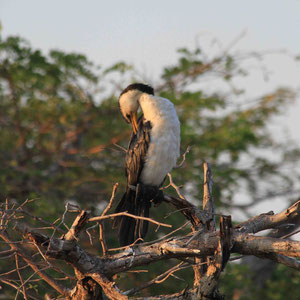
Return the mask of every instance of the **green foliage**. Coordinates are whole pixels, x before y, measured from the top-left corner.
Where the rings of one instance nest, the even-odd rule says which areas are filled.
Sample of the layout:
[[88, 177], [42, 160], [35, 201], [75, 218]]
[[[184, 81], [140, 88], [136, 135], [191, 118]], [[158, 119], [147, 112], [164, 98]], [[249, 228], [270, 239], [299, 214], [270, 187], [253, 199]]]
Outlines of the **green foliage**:
[[[26, 199], [39, 198], [31, 205], [33, 214], [44, 216], [51, 222], [61, 215], [66, 201], [72, 202], [98, 213], [109, 200], [113, 182], [122, 182], [118, 199], [124, 188], [124, 152], [114, 144], [126, 147], [130, 134], [130, 128], [122, 119], [117, 102], [119, 92], [129, 81], [106, 86], [108, 76], [113, 76], [115, 83], [118, 76], [130, 76], [135, 67], [119, 62], [103, 70], [88, 60], [84, 55], [53, 50], [47, 55], [32, 48], [28, 42], [18, 37], [0, 37], [0, 191], [1, 201], [7, 198], [20, 204]], [[273, 139], [268, 129], [270, 122], [290, 104], [295, 97], [294, 92], [288, 89], [280, 88], [251, 102], [247, 102], [233, 90], [225, 96], [218, 88], [208, 94], [200, 83], [209, 76], [228, 84], [236, 76], [248, 74], [240, 65], [240, 61], [232, 54], [224, 53], [209, 60], [200, 47], [192, 50], [184, 48], [179, 50], [179, 59], [177, 63], [164, 69], [157, 92], [161, 96], [171, 99], [176, 106], [181, 122], [182, 153], [188, 145], [192, 146], [184, 167], [173, 171], [174, 180], [179, 185], [184, 184], [184, 192], [200, 204], [202, 192], [202, 163], [207, 160], [212, 164], [214, 179], [214, 198], [220, 209], [234, 207], [233, 198], [242, 191], [253, 199], [264, 199], [270, 194], [278, 192], [293, 190], [299, 173], [291, 178], [284, 167], [293, 164], [293, 170], [300, 156], [299, 149]], [[243, 290], [250, 282], [244, 278], [245, 271], [243, 266], [237, 266], [226, 272], [224, 290], [231, 296], [237, 290]], [[165, 222], [164, 217], [171, 208], [163, 204], [160, 209], [151, 211], [156, 219]], [[177, 228], [184, 220], [178, 211], [167, 219]], [[138, 278], [145, 280], [162, 271], [158, 266], [151, 266], [151, 272]], [[288, 287], [277, 272], [279, 285], [274, 287], [272, 281], [268, 283], [270, 288]], [[115, 245], [115, 233], [108, 230], [107, 237], [111, 245]], [[167, 284], [170, 292], [177, 283], [173, 277]], [[151, 229], [148, 239], [154, 239], [157, 234]], [[183, 278], [188, 278], [189, 270], [183, 270]], [[130, 275], [137, 283], [136, 275]], [[160, 229], [159, 234], [168, 232]], [[113, 93], [107, 92], [110, 87]], [[167, 193], [175, 193], [169, 189]]]
[[249, 266], [237, 264], [229, 264], [226, 268], [225, 274], [221, 277], [220, 288], [221, 292], [225, 294], [227, 299], [232, 299], [249, 300], [253, 299], [262, 300], [268, 299], [273, 300], [296, 299], [300, 292], [300, 284], [299, 271], [287, 267], [282, 265], [278, 265], [270, 278], [265, 283], [262, 287], [257, 286], [253, 281], [255, 274], [250, 271]]
[[[100, 107], [94, 102], [96, 85], [98, 76], [93, 69], [93, 65], [85, 56], [73, 53], [65, 54], [59, 51], [51, 51], [48, 57], [42, 55], [40, 51], [32, 50], [25, 41], [16, 37], [10, 37], [5, 41], [1, 42], [1, 101], [0, 105], [2, 125], [1, 135], [1, 189], [2, 197], [12, 198], [21, 201], [27, 198], [38, 197], [45, 199], [60, 210], [59, 204], [67, 200], [79, 201], [96, 204], [101, 196], [106, 197], [115, 178], [111, 178], [111, 167], [114, 163], [115, 159], [122, 160], [121, 153], [104, 150], [109, 146], [124, 138], [126, 134], [120, 135], [121, 124], [115, 100], [112, 96], [106, 104]], [[99, 168], [104, 176], [99, 178]], [[122, 168], [118, 166], [117, 172]]]

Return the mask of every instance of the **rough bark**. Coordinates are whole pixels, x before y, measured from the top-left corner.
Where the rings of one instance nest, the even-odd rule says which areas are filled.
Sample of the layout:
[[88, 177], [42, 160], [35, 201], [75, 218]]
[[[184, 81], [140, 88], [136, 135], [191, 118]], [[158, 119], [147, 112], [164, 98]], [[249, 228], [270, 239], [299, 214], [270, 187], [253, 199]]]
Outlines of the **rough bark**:
[[[1, 209], [1, 227], [0, 236], [9, 248], [4, 249], [0, 254], [19, 257], [27, 263], [31, 269], [53, 288], [58, 294], [70, 299], [127, 299], [134, 296], [143, 289], [155, 284], [161, 283], [174, 273], [182, 268], [193, 266], [194, 276], [194, 285], [190, 288], [171, 295], [160, 295], [142, 299], [223, 299], [218, 290], [218, 283], [220, 275], [232, 253], [238, 253], [242, 255], [249, 255], [300, 270], [300, 242], [281, 238], [275, 235], [269, 236], [257, 236], [253, 234], [269, 229], [286, 228], [292, 224], [298, 225], [300, 217], [300, 200], [279, 214], [269, 213], [256, 216], [232, 228], [231, 216], [221, 216], [219, 230], [216, 224], [212, 191], [212, 179], [210, 167], [205, 165], [203, 208], [202, 210], [192, 204], [182, 196], [178, 198], [166, 195], [164, 200], [178, 209], [192, 225], [192, 230], [188, 235], [175, 237], [171, 234], [156, 241], [120, 248], [116, 254], [97, 256], [88, 253], [80, 244], [80, 234], [86, 224], [93, 222], [101, 222], [105, 219], [112, 218], [114, 215], [106, 215], [108, 209], [100, 216], [92, 217], [84, 210], [80, 212], [70, 229], [61, 238], [44, 234], [24, 224], [19, 223], [16, 214], [16, 209], [9, 208], [7, 203]], [[77, 283], [71, 289], [67, 288], [44, 271], [41, 266], [35, 263], [27, 253], [27, 249], [11, 238], [9, 234], [9, 223], [13, 224], [13, 228], [20, 232], [24, 239], [20, 244], [30, 241], [44, 259], [43, 263], [51, 264], [47, 259], [64, 261], [74, 268]], [[180, 263], [151, 280], [140, 286], [127, 291], [120, 291], [115, 280], [115, 275], [131, 270], [136, 267], [145, 266], [158, 261], [168, 260], [176, 258]], [[27, 297], [26, 284], [22, 278], [20, 268], [15, 269], [22, 283], [19, 287], [8, 280], [6, 274], [0, 274], [0, 281], [16, 288], [18, 292]], [[50, 224], [53, 229], [58, 232], [56, 225]], [[102, 235], [102, 248], [105, 243], [104, 235]], [[153, 220], [158, 225], [163, 224]], [[106, 248], [102, 253], [108, 253]]]

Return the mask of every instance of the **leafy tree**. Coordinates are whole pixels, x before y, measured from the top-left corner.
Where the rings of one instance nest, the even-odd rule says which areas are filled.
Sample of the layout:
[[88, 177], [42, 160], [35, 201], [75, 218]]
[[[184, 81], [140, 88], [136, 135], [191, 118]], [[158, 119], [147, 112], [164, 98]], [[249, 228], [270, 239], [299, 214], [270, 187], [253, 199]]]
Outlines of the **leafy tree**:
[[[93, 211], [101, 211], [110, 197], [112, 184], [121, 181], [120, 189], [124, 189], [124, 178], [123, 169], [124, 153], [130, 133], [130, 127], [122, 120], [117, 103], [119, 92], [130, 81], [143, 80], [135, 75], [134, 67], [121, 61], [105, 69], [94, 65], [84, 55], [53, 50], [46, 55], [32, 48], [28, 42], [18, 37], [0, 38], [0, 192], [2, 201], [8, 199], [20, 205], [25, 199], [38, 199], [30, 205], [34, 215], [47, 214], [49, 222], [53, 222], [64, 210], [64, 205], [67, 201]], [[179, 50], [178, 62], [164, 69], [158, 84], [152, 83], [157, 93], [173, 101], [178, 111], [182, 126], [182, 153], [188, 145], [192, 147], [185, 161], [184, 169], [173, 170], [174, 182], [184, 185], [183, 193], [198, 202], [203, 192], [203, 178], [201, 166], [205, 160], [210, 162], [214, 171], [214, 198], [220, 212], [230, 212], [233, 207], [246, 213], [248, 207], [275, 196], [293, 197], [298, 191], [300, 150], [289, 141], [275, 140], [267, 126], [297, 98], [293, 90], [281, 87], [276, 90], [251, 101], [247, 100], [243, 92], [234, 87], [235, 77], [247, 76], [246, 70], [242, 67], [245, 60], [259, 56], [248, 54], [240, 55], [228, 49], [210, 59], [199, 47], [193, 50], [184, 48]], [[169, 207], [162, 205], [162, 209], [153, 210], [152, 216], [161, 221], [169, 211]], [[179, 213], [170, 215], [167, 221], [178, 227], [183, 219]], [[202, 83], [210, 79], [210, 86], [217, 85], [215, 90], [208, 93]], [[249, 200], [245, 205], [235, 201], [241, 193]], [[114, 231], [108, 235], [110, 245], [116, 245]], [[243, 274], [234, 264], [232, 273]], [[221, 92], [220, 84], [227, 86], [227, 93]], [[153, 239], [158, 233], [151, 232], [148, 239]], [[287, 284], [282, 277], [279, 281], [283, 285]], [[171, 292], [174, 284], [170, 281], [169, 288]], [[241, 289], [232, 283], [232, 289]], [[157, 271], [160, 266], [150, 266]]]

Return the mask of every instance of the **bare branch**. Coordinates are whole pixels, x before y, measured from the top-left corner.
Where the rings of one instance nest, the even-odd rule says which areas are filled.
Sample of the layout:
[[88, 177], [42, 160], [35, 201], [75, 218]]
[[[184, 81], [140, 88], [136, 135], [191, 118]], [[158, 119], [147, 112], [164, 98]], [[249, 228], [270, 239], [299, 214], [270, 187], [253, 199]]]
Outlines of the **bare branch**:
[[216, 226], [215, 222], [215, 218], [214, 205], [212, 195], [212, 186], [213, 182], [212, 177], [212, 173], [211, 169], [210, 164], [205, 162], [203, 165], [204, 165], [204, 183], [203, 202], [203, 210], [207, 212], [210, 216], [211, 220], [211, 224], [206, 224], [212, 229], [210, 230], [215, 230]]
[[180, 164], [179, 164], [174, 168], [181, 168], [183, 165], [186, 159], [186, 155], [191, 151], [189, 150], [193, 147], [192, 146], [188, 146], [186, 150], [182, 156], [183, 156], [183, 158]]
[[19, 292], [20, 287], [21, 288], [22, 287], [24, 299], [27, 300], [28, 300], [28, 298], [25, 285], [24, 286], [24, 282], [20, 272], [19, 267], [18, 255], [16, 253], [15, 255], [16, 269], [21, 283], [21, 287], [20, 286], [17, 292], [16, 299]]
[[0, 232], [0, 237], [12, 247], [33, 270], [51, 286], [61, 294], [64, 295], [68, 295], [68, 290], [66, 289], [57, 282], [47, 274], [43, 271], [41, 271], [35, 263], [25, 255], [23, 250], [18, 246], [10, 241], [10, 240], [6, 233]]
[[109, 219], [121, 216], [126, 216], [131, 217], [137, 219], [145, 220], [155, 224], [159, 226], [161, 226], [170, 228], [173, 226], [168, 224], [158, 222], [150, 218], [138, 216], [126, 212], [122, 212], [120, 213], [116, 213], [108, 215], [93, 217], [88, 220], [89, 222], [100, 221], [104, 220], [105, 219]]
[[121, 294], [117, 289], [114, 282], [108, 280], [105, 276], [101, 275], [98, 273], [89, 273], [85, 275], [92, 277], [102, 288], [105, 294], [112, 300], [124, 300], [128, 299], [128, 297], [124, 295]]
[[173, 181], [172, 176], [169, 172], [168, 174], [169, 180], [169, 184], [165, 187], [161, 188], [164, 189], [165, 189], [169, 187], [170, 186], [172, 186], [176, 191], [178, 195], [181, 199], [185, 200], [185, 197], [181, 194], [180, 189]]
[[196, 228], [200, 227], [208, 221], [209, 221], [210, 217], [207, 212], [204, 211], [195, 206], [185, 199], [182, 199], [174, 197], [169, 195], [165, 195], [164, 197], [164, 201], [171, 204], [183, 214], [187, 219], [191, 221], [192, 225]]
[[297, 231], [294, 231], [281, 237], [282, 238], [284, 239], [292, 236], [300, 232], [300, 230], [295, 230]]
[[[125, 292], [124, 294], [130, 296], [135, 294], [140, 291], [153, 285], [156, 284], [162, 283], [164, 281], [172, 274], [177, 271], [181, 270], [184, 263], [182, 262], [180, 262], [180, 263], [175, 266], [174, 266], [165, 272], [159, 275], [153, 279], [139, 286]], [[190, 266], [189, 264], [185, 264], [185, 266]]]
[[269, 259], [277, 263], [280, 263], [285, 265], [289, 267], [300, 271], [300, 260], [293, 258], [280, 254], [272, 253], [268, 253], [270, 254], [265, 254], [257, 257]]
[[[99, 224], [99, 239], [102, 247], [103, 255], [106, 255], [107, 251], [106, 241], [105, 240], [103, 226], [103, 221], [100, 221]], [[106, 214], [110, 209], [113, 203], [117, 189], [119, 185], [119, 183], [116, 183], [113, 187], [113, 189], [111, 197], [109, 202], [107, 206], [104, 210], [101, 215], [102, 217], [106, 215]]]
[[87, 211], [83, 210], [82, 210], [80, 214], [77, 216], [70, 229], [63, 237], [65, 240], [69, 240], [70, 241], [77, 238], [84, 225], [87, 221], [89, 217], [89, 213]]
[[276, 227], [283, 224], [289, 223], [293, 223], [294, 218], [300, 218], [300, 199], [298, 201], [282, 212], [275, 215], [271, 210], [271, 212], [259, 215], [252, 218], [244, 222], [239, 224], [235, 227], [239, 232], [252, 233], [256, 233], [260, 231]]
[[296, 241], [286, 240], [268, 237], [254, 236], [249, 234], [239, 233], [235, 233], [233, 239], [233, 243], [234, 243], [232, 251], [242, 254], [249, 255], [253, 255], [258, 256], [262, 254], [274, 253], [281, 254], [287, 256], [300, 258], [300, 242]]
[[[27, 299], [31, 297], [26, 287], [30, 283], [37, 280], [31, 278], [37, 274], [63, 296], [78, 300], [88, 296], [90, 290], [99, 294], [102, 290], [109, 299], [123, 299], [153, 285], [162, 283], [176, 272], [184, 268], [193, 267], [195, 275], [193, 288], [171, 295], [157, 296], [150, 299], [184, 299], [201, 295], [204, 299], [219, 298], [217, 287], [220, 274], [233, 252], [243, 255], [252, 255], [274, 261], [300, 271], [300, 261], [294, 258], [300, 258], [300, 242], [271, 237], [253, 236], [254, 233], [271, 228], [279, 228], [288, 224], [298, 224], [300, 200], [279, 214], [269, 213], [254, 217], [247, 221], [240, 224], [233, 229], [230, 216], [220, 216], [220, 230], [216, 231], [214, 206], [212, 194], [212, 175], [209, 163], [204, 163], [204, 184], [203, 211], [187, 201], [180, 193], [178, 198], [165, 195], [165, 202], [171, 204], [189, 220], [184, 225], [191, 223], [191, 232], [184, 236], [174, 236], [183, 226], [156, 240], [146, 243], [138, 243], [116, 249], [107, 250], [102, 224], [104, 220], [124, 215], [132, 218], [146, 220], [159, 226], [172, 227], [168, 224], [161, 223], [152, 219], [133, 215], [126, 212], [106, 215], [111, 207], [114, 199], [118, 184], [114, 185], [110, 201], [100, 216], [89, 218], [88, 213], [84, 210], [77, 216], [68, 232], [60, 238], [54, 237], [54, 233], [61, 225], [65, 225], [65, 219], [66, 213], [71, 211], [68, 202], [62, 217], [50, 236], [40, 233], [21, 224], [17, 223], [21, 206], [17, 208], [9, 208], [7, 202], [5, 208], [1, 210], [1, 223], [2, 229], [0, 236], [7, 245], [0, 255], [16, 255], [16, 269], [5, 273], [1, 275], [1, 281], [12, 286]], [[116, 274], [132, 271], [137, 267], [172, 258], [178, 259], [182, 262], [147, 282], [126, 292], [121, 292], [114, 281]], [[99, 222], [100, 238], [104, 256], [100, 257], [88, 253], [78, 243], [79, 234], [86, 222]], [[50, 258], [63, 260], [74, 268], [76, 279], [76, 286], [71, 290], [66, 289], [58, 282], [61, 278], [55, 279], [48, 275], [44, 270], [51, 269], [59, 272], [63, 271], [50, 263]], [[20, 232], [36, 246], [37, 252], [32, 256], [41, 261], [35, 263], [18, 244], [26, 244], [25, 240], [16, 242], [11, 240], [5, 230], [11, 230], [8, 221], [12, 223], [15, 229]], [[23, 280], [21, 270], [26, 266], [20, 267], [18, 257], [21, 257], [35, 273]], [[13, 273], [18, 276], [17, 285], [4, 275]], [[169, 173], [170, 185], [179, 190]], [[115, 251], [122, 250], [114, 255], [107, 255], [107, 251]], [[70, 275], [62, 279], [71, 279]], [[296, 233], [294, 225], [292, 234]]]

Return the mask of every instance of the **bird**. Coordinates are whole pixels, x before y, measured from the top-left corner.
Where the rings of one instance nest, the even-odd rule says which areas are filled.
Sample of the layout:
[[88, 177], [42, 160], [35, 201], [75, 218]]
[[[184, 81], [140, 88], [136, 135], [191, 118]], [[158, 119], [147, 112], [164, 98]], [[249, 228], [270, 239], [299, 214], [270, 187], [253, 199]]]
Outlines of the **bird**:
[[[141, 83], [133, 83], [126, 87], [121, 93], [119, 99], [119, 107], [122, 115], [127, 123], [131, 123], [133, 132], [126, 152], [125, 165], [125, 173], [127, 180], [126, 190], [115, 210], [116, 213], [127, 212], [134, 215], [148, 218], [150, 208], [152, 203], [158, 204], [163, 201], [163, 193], [161, 188], [168, 173], [176, 166], [177, 160], [180, 154], [180, 124], [174, 104], [168, 99], [154, 95], [154, 90], [151, 86]], [[148, 231], [148, 221], [125, 216], [119, 216], [115, 221], [115, 225], [119, 227], [119, 242], [121, 246], [126, 246], [139, 241], [143, 241]], [[137, 116], [139, 108], [142, 113], [138, 119]]]

